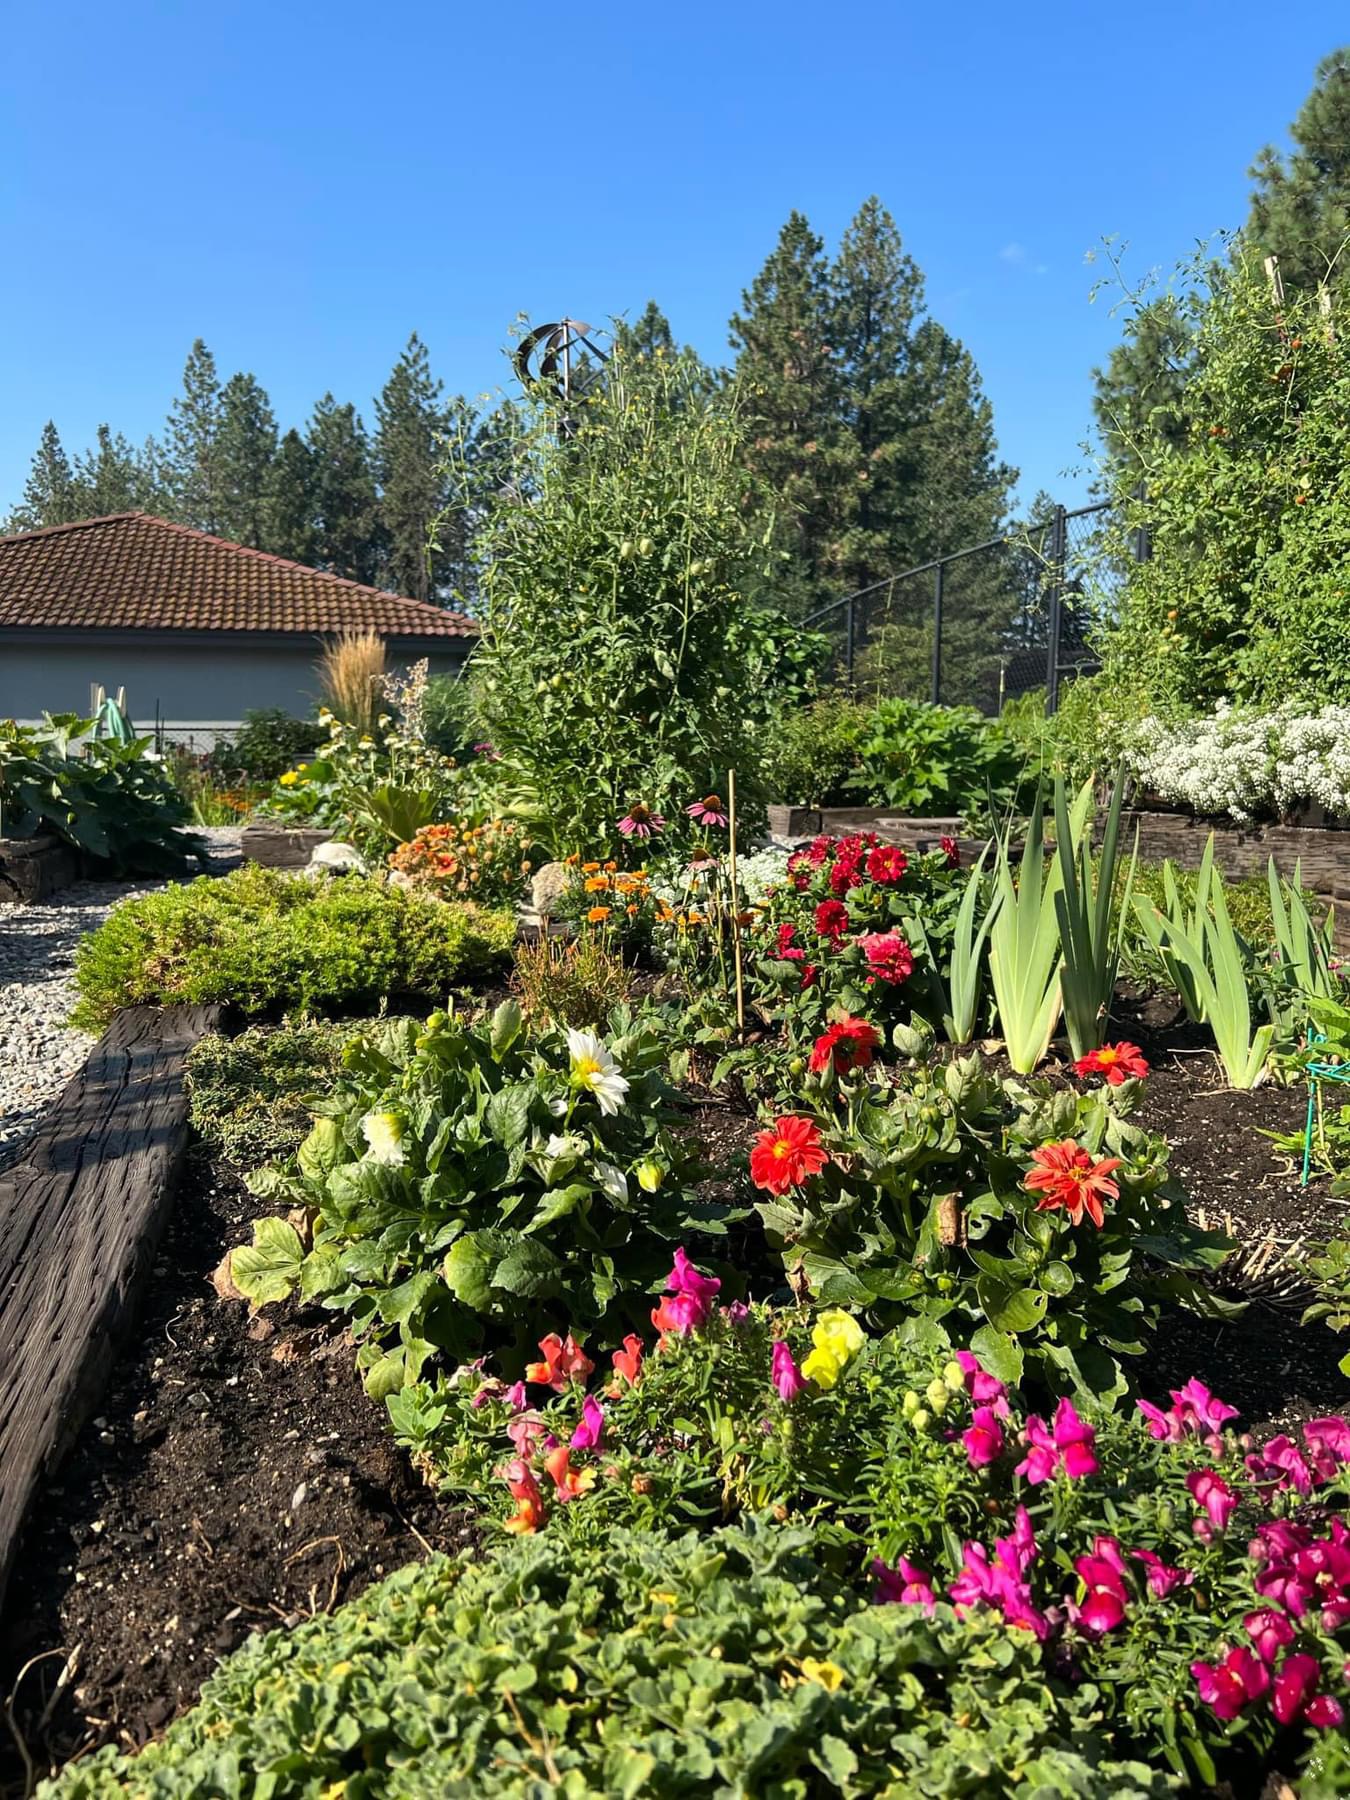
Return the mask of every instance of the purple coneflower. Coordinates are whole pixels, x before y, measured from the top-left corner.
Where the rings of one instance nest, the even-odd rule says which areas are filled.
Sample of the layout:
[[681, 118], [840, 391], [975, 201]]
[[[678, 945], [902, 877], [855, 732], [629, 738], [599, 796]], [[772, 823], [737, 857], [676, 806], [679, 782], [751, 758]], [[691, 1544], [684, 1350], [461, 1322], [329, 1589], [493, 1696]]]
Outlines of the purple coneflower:
[[720, 796], [714, 793], [692, 803], [686, 809], [687, 814], [697, 822], [707, 826], [728, 827], [728, 817], [724, 809]]
[[646, 839], [661, 832], [665, 825], [664, 817], [638, 802], [632, 806], [627, 814], [616, 823], [621, 835], [630, 838]]

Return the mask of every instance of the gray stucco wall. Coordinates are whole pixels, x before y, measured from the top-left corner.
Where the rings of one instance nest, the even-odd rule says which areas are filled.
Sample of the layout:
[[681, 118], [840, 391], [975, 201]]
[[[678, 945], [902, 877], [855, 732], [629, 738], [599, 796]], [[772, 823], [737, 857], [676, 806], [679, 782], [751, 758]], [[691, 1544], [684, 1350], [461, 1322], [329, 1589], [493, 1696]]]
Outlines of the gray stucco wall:
[[[204, 726], [238, 723], [246, 709], [278, 707], [300, 717], [311, 713], [317, 704], [319, 643], [242, 646], [210, 639], [175, 646], [77, 640], [69, 643], [11, 642], [0, 632], [0, 717], [34, 721], [44, 712], [87, 712], [91, 683], [101, 683], [110, 694], [125, 687], [128, 709], [137, 726], [152, 727], [157, 716], [171, 724]], [[456, 650], [437, 650], [428, 655], [432, 674], [456, 671], [464, 659]], [[418, 656], [390, 651], [390, 669], [403, 669]]]

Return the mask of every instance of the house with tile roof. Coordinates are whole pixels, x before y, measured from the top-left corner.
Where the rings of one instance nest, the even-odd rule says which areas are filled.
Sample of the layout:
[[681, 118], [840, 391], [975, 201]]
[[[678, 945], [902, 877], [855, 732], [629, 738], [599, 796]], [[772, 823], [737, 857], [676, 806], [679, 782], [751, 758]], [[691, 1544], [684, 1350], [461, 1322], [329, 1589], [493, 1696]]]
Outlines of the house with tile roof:
[[238, 724], [247, 709], [279, 707], [300, 717], [314, 712], [319, 687], [315, 666], [325, 641], [344, 633], [375, 630], [385, 641], [390, 668], [404, 668], [425, 656], [433, 674], [460, 670], [479, 629], [467, 615], [382, 591], [136, 511], [0, 537], [0, 717], [34, 721], [44, 712], [87, 712], [92, 686], [126, 690], [128, 711], [139, 729], [156, 726], [200, 745]]

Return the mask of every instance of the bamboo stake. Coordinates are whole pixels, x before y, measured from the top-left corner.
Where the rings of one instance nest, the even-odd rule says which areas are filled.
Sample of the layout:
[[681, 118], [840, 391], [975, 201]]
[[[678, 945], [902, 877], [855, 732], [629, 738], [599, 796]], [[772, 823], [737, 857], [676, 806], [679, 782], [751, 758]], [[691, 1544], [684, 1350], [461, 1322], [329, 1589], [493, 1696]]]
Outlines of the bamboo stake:
[[737, 1027], [740, 1040], [744, 1039], [745, 1019], [742, 956], [739, 921], [741, 911], [737, 875], [737, 820], [734, 770], [729, 770], [727, 778], [729, 838], [729, 873], [731, 893]]

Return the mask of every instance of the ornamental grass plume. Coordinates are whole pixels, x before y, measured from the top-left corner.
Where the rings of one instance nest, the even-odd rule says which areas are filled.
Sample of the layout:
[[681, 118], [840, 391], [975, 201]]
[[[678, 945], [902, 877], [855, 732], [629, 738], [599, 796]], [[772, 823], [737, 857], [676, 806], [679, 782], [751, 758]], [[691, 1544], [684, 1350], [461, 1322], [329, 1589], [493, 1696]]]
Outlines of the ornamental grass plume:
[[376, 631], [341, 632], [326, 643], [316, 667], [322, 696], [336, 718], [357, 731], [368, 734], [375, 732], [382, 705], [386, 670], [385, 642]]

